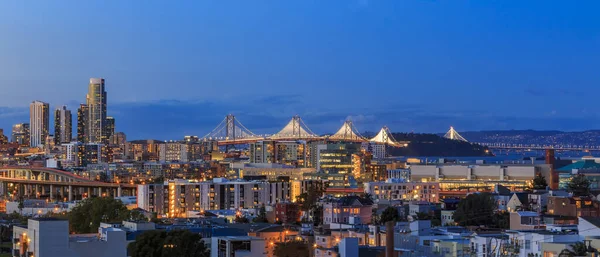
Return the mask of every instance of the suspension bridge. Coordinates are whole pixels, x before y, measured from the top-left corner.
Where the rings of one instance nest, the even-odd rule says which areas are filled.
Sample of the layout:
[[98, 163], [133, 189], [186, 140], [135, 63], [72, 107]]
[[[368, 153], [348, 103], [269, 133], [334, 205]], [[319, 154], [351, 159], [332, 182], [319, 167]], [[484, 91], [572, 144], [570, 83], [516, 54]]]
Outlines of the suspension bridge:
[[395, 147], [402, 147], [407, 145], [407, 142], [400, 142], [395, 140], [388, 127], [384, 126], [375, 137], [369, 139], [361, 135], [351, 120], [346, 120], [337, 132], [331, 135], [320, 136], [313, 132], [298, 115], [294, 116], [280, 131], [272, 135], [259, 135], [254, 133], [248, 129], [233, 115], [229, 114], [209, 133], [202, 137], [202, 140], [209, 141], [217, 141], [220, 146], [243, 144], [247, 144], [263, 140], [286, 141], [304, 140], [307, 141], [333, 141], [346, 142], [369, 143], [383, 144]]
[[[599, 152], [600, 150], [600, 146], [590, 145], [582, 145], [560, 144], [528, 144], [506, 143], [492, 142], [494, 143], [486, 142], [477, 142], [476, 144], [488, 147], [489, 149], [504, 150], [529, 151], [536, 151], [549, 149], [553, 149], [559, 151], [568, 151]], [[465, 138], [458, 133], [452, 126], [449, 130], [443, 137], [448, 139], [460, 141], [468, 142]]]

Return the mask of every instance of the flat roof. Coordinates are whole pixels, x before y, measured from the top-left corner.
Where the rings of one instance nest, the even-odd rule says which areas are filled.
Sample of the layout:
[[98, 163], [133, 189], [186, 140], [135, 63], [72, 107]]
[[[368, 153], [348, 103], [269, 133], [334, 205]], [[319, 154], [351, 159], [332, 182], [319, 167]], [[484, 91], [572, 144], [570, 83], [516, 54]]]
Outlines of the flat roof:
[[218, 237], [212, 237], [218, 239], [223, 239], [229, 241], [255, 241], [264, 240], [264, 239], [256, 237], [246, 236], [222, 236]]

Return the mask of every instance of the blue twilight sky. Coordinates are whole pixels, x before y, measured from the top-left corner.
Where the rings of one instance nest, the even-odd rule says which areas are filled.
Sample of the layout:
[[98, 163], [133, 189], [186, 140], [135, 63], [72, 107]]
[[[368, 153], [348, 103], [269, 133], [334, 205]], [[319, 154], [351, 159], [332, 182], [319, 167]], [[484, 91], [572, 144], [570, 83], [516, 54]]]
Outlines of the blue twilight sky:
[[13, 123], [28, 121], [28, 104], [35, 99], [49, 102], [52, 108], [67, 104], [74, 112], [77, 104], [84, 101], [89, 77], [105, 77], [110, 115], [116, 117], [117, 131], [124, 131], [130, 138], [178, 139], [188, 134], [203, 136], [218, 124], [227, 113], [234, 113], [244, 125], [257, 133], [275, 133], [295, 114], [301, 115], [308, 126], [318, 133], [333, 133], [346, 118], [351, 118], [361, 131], [373, 131], [386, 124], [394, 131], [443, 132], [452, 124], [459, 130], [518, 129], [546, 129], [579, 130], [600, 128], [600, 1], [527, 1], [347, 0], [167, 1], [0, 1], [0, 127], [8, 131]]

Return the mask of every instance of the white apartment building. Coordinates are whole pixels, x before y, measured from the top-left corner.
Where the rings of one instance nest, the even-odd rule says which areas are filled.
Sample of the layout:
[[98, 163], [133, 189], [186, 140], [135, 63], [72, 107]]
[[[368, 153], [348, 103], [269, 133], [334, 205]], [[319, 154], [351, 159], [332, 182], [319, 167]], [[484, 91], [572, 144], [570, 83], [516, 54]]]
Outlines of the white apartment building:
[[148, 211], [156, 212], [160, 215], [165, 215], [171, 217], [184, 217], [190, 212], [200, 212], [206, 210], [241, 209], [257, 208], [263, 205], [269, 205], [285, 201], [290, 201], [292, 191], [290, 183], [286, 182], [242, 181], [230, 181], [222, 178], [218, 178], [211, 181], [199, 182], [193, 182], [185, 180], [175, 180], [169, 181], [164, 184], [144, 185], [138, 185], [138, 207]]
[[160, 144], [159, 149], [159, 161], [164, 162], [188, 162], [188, 145], [178, 142], [165, 142], [164, 144]]
[[267, 253], [264, 251], [265, 247], [265, 243], [264, 239], [255, 237], [245, 236], [228, 236], [226, 237], [212, 237], [211, 242], [211, 257], [235, 256], [252, 257], [261, 257], [266, 256]]
[[127, 251], [126, 232], [120, 229], [112, 228], [106, 228], [100, 229], [98, 234], [69, 235], [69, 224], [67, 220], [61, 220], [50, 218], [40, 218], [38, 219], [29, 219], [27, 227], [13, 226], [13, 256], [57, 257], [86, 257], [90, 256], [99, 257], [127, 257]]
[[435, 182], [402, 182], [398, 180], [390, 179], [384, 182], [369, 182], [364, 184], [365, 193], [371, 194], [374, 200], [394, 200], [417, 201], [425, 201], [435, 203], [439, 202], [439, 183]]

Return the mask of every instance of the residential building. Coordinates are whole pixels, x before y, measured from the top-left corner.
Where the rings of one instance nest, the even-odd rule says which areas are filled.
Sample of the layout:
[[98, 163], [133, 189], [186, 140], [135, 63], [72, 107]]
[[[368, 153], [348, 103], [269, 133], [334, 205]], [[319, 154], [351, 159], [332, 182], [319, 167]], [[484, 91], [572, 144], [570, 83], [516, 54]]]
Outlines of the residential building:
[[75, 142], [71, 142], [73, 143], [66, 143], [61, 145], [61, 149], [62, 155], [61, 160], [63, 163], [63, 165], [67, 163], [71, 164], [73, 166], [79, 166], [79, 160], [80, 162], [79, 153], [81, 143]]
[[111, 145], [118, 145], [120, 146], [125, 144], [126, 142], [126, 134], [122, 132], [117, 132], [116, 134], [115, 132], [109, 140]]
[[86, 134], [88, 143], [107, 143], [108, 138], [106, 137], [107, 115], [107, 95], [105, 89], [105, 80], [102, 78], [91, 78], [88, 88], [88, 93], [86, 98], [87, 112]]
[[275, 141], [258, 141], [250, 144], [249, 150], [250, 154], [250, 163], [275, 163]]
[[361, 143], [331, 143], [329, 144], [321, 142], [311, 142], [310, 147], [310, 157], [311, 167], [315, 167], [317, 171], [330, 174], [347, 174], [360, 173], [360, 171], [354, 171], [355, 165], [355, 158], [360, 158], [357, 154], [361, 153]]
[[548, 199], [547, 214], [552, 215], [564, 216], [573, 217], [600, 217], [600, 205], [598, 201], [590, 197], [577, 197], [555, 196], [549, 196]]
[[68, 220], [62, 220], [51, 218], [38, 218], [34, 219], [29, 219], [26, 227], [13, 226], [13, 256], [57, 257], [85, 257], [89, 256], [102, 257], [127, 257], [127, 249], [126, 232], [120, 229], [114, 228], [99, 228], [98, 234], [69, 234], [69, 224]]
[[296, 240], [296, 238], [299, 234], [298, 231], [289, 228], [284, 226], [278, 225], [271, 225], [271, 226], [259, 229], [258, 230], [249, 232], [248, 236], [262, 239], [265, 243], [264, 251], [267, 257], [273, 257], [276, 244], [284, 242], [291, 240]]
[[108, 117], [107, 115], [106, 120], [106, 124], [105, 122], [103, 133], [102, 140], [104, 144], [108, 145], [110, 144], [110, 140], [113, 136], [115, 133], [115, 121], [114, 117]]
[[[407, 182], [411, 181], [411, 174], [410, 169], [389, 169], [387, 170], [388, 174], [388, 176], [387, 174], [388, 179], [397, 179], [401, 181], [405, 181]], [[391, 165], [387, 165], [385, 166], [389, 166]]]
[[168, 187], [163, 184], [145, 184], [143, 185], [138, 185], [137, 190], [137, 204], [139, 208], [152, 213], [156, 213], [160, 215], [168, 213]]
[[373, 201], [369, 199], [357, 196], [351, 195], [337, 199], [333, 199], [323, 204], [323, 225], [329, 225], [337, 223], [342, 224], [367, 224], [371, 223]]
[[[496, 248], [505, 252], [511, 256], [525, 257], [536, 256], [540, 257], [545, 256], [558, 256], [558, 254], [552, 255], [544, 255], [544, 244], [548, 243], [552, 244], [560, 242], [565, 243], [569, 245], [581, 240], [580, 236], [575, 233], [555, 232], [544, 230], [536, 230], [534, 231], [530, 230], [516, 231], [506, 231], [505, 235], [507, 236], [506, 241], [499, 241], [498, 244], [502, 247]], [[494, 256], [489, 254], [486, 256]], [[489, 251], [493, 251], [493, 247], [492, 249]]]
[[441, 214], [441, 225], [444, 226], [455, 226], [456, 224], [456, 223], [453, 216], [456, 211], [457, 210], [442, 210], [440, 216]]
[[388, 178], [387, 165], [383, 164], [376, 163], [370, 162], [365, 165], [365, 171], [363, 176], [363, 181], [384, 181]]
[[55, 145], [59, 145], [65, 143], [70, 143], [72, 139], [72, 115], [70, 109], [69, 111], [65, 105], [61, 107], [56, 109], [55, 114], [55, 118], [54, 135]]
[[163, 141], [155, 140], [137, 140], [133, 141], [125, 143], [125, 155], [130, 159], [137, 161], [158, 161], [160, 153], [160, 145], [165, 143]]
[[528, 205], [530, 210], [535, 212], [542, 213], [547, 207], [547, 202], [549, 194], [548, 192], [544, 191], [539, 191], [532, 193], [528, 194], [528, 201], [527, 199]]
[[297, 203], [285, 202], [280, 202], [275, 205], [275, 221], [277, 222], [281, 222], [285, 224], [288, 223], [295, 223], [300, 221], [301, 216], [301, 212], [300, 207]]
[[21, 146], [29, 146], [30, 144], [30, 127], [29, 123], [19, 123], [12, 126], [12, 132], [11, 141]]
[[85, 144], [81, 144], [79, 145], [78, 156], [78, 162], [79, 166], [84, 167], [85, 167], [89, 164], [95, 164], [99, 163], [103, 161], [102, 152], [102, 150], [103, 144], [87, 143]]
[[[288, 182], [244, 181], [229, 181], [225, 179], [213, 179], [212, 181], [196, 182], [192, 182], [185, 180], [171, 180], [165, 184], [143, 185], [138, 185], [138, 196], [141, 200], [140, 208], [149, 211], [153, 211], [160, 215], [167, 215], [170, 217], [185, 217], [191, 212], [200, 212], [206, 210], [245, 209], [254, 209], [266, 205], [273, 205], [279, 202], [283, 202], [290, 201], [290, 187]], [[157, 192], [162, 190], [166, 192], [162, 196]], [[164, 206], [163, 210], [155, 206]], [[159, 205], [158, 201], [163, 201]]]
[[526, 230], [545, 229], [545, 226], [542, 225], [541, 217], [539, 213], [530, 211], [514, 211], [516, 212], [511, 212], [509, 217], [510, 221], [510, 230]]
[[600, 235], [600, 218], [596, 217], [579, 217], [578, 220], [578, 226], [577, 224], [579, 235], [584, 237], [591, 236], [596, 236]]
[[305, 167], [307, 162], [307, 147], [305, 141], [276, 141], [266, 140], [264, 141], [260, 141], [250, 144], [250, 163], [275, 163], [284, 164], [296, 167]]
[[420, 213], [424, 213], [427, 214], [432, 215], [437, 208], [437, 205], [433, 203], [421, 201], [414, 201], [416, 202], [411, 202], [409, 205], [409, 215], [412, 216], [417, 216], [419, 212]]
[[284, 180], [288, 181], [295, 180], [304, 180], [304, 173], [315, 173], [315, 168], [297, 168], [293, 166], [283, 164], [271, 163], [232, 163], [229, 165], [230, 169], [227, 176], [232, 179], [242, 178], [246, 180], [269, 180], [267, 181]]
[[80, 106], [77, 111], [77, 141], [83, 143], [88, 143], [89, 138], [87, 134], [88, 133], [87, 129], [88, 121], [88, 106], [85, 104], [80, 104]]
[[255, 237], [245, 236], [229, 236], [225, 237], [211, 237], [211, 257], [235, 257], [239, 256], [248, 257], [262, 257], [267, 255], [267, 252], [265, 252], [265, 243], [264, 239]]
[[35, 101], [30, 104], [30, 147], [39, 147], [45, 144], [46, 139], [49, 134], [49, 104], [39, 101]]
[[405, 182], [395, 179], [389, 179], [384, 182], [372, 182], [364, 183], [364, 187], [365, 193], [371, 194], [375, 200], [394, 200], [417, 201], [425, 201], [435, 203], [439, 202], [439, 183], [435, 182]]
[[513, 193], [506, 206], [507, 207], [507, 211], [512, 212], [513, 212], [521, 210], [528, 210], [529, 208], [528, 197], [529, 193]]
[[384, 159], [386, 156], [386, 145], [384, 144], [380, 144], [372, 142], [362, 143], [362, 148], [363, 150], [371, 153], [374, 159]]
[[143, 165], [143, 172], [148, 176], [152, 178], [164, 177], [165, 174], [162, 163], [150, 162], [145, 162]]
[[188, 162], [188, 145], [183, 143], [170, 141], [163, 144], [160, 144], [159, 149], [159, 161], [164, 162]]

